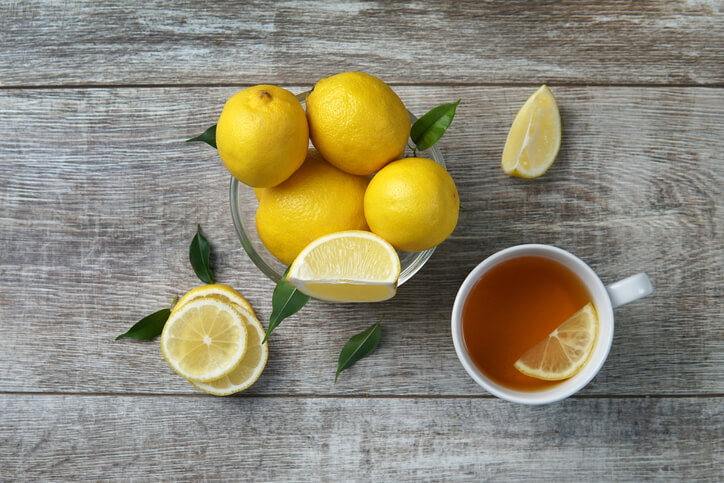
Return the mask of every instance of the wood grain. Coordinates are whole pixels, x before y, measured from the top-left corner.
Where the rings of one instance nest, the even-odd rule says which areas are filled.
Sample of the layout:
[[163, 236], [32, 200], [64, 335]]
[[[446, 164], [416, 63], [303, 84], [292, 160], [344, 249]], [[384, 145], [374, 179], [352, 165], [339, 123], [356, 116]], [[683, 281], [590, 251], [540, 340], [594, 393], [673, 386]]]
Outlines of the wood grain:
[[121, 397], [0, 396], [1, 419], [0, 436], [4, 449], [0, 478], [45, 479], [212, 479], [345, 481], [496, 480], [545, 480], [640, 481], [672, 478], [677, 480], [716, 481], [724, 478], [722, 463], [724, 408], [722, 399], [591, 399], [570, 401], [546, 407], [527, 407], [490, 399], [386, 399], [366, 398], [298, 399], [269, 398]]
[[724, 15], [721, 0], [644, 2], [497, 2], [459, 1], [391, 2], [255, 1], [232, 4], [221, 2], [144, 2], [142, 9], [121, 1], [87, 2], [55, 1], [3, 2], [0, 11], [0, 86], [139, 85], [295, 83], [312, 84], [321, 77], [347, 70], [366, 70], [394, 83], [458, 84], [463, 83], [514, 83], [532, 85], [543, 83], [724, 85]]
[[[518, 243], [539, 242], [558, 245], [580, 255], [609, 283], [638, 271], [647, 271], [655, 284], [654, 296], [618, 310], [614, 346], [605, 368], [582, 395], [721, 395], [724, 391], [724, 332], [722, 305], [724, 270], [722, 203], [724, 132], [724, 90], [711, 88], [553, 87], [561, 105], [565, 140], [558, 161], [544, 178], [526, 181], [507, 177], [499, 169], [499, 157], [511, 120], [532, 89], [512, 87], [400, 87], [398, 91], [412, 112], [421, 113], [442, 102], [464, 98], [452, 127], [440, 144], [463, 200], [460, 222], [452, 238], [440, 246], [428, 265], [388, 303], [355, 306], [314, 302], [279, 327], [272, 338], [270, 363], [252, 394], [484, 395], [459, 365], [450, 340], [449, 317], [456, 290], [468, 271], [492, 252]], [[188, 247], [198, 222], [213, 245], [213, 263], [217, 279], [241, 289], [266, 322], [273, 286], [250, 262], [235, 236], [228, 209], [228, 176], [212, 148], [182, 142], [212, 124], [233, 88], [8, 89], [0, 93], [0, 125], [6, 128], [0, 142], [0, 245], [0, 391], [94, 393], [189, 393], [194, 390], [165, 366], [155, 342], [112, 341], [137, 320], [198, 284], [187, 260]], [[332, 385], [337, 356], [346, 339], [379, 318], [386, 313], [381, 345], [374, 356], [357, 364]], [[288, 86], [295, 93], [304, 87]]]

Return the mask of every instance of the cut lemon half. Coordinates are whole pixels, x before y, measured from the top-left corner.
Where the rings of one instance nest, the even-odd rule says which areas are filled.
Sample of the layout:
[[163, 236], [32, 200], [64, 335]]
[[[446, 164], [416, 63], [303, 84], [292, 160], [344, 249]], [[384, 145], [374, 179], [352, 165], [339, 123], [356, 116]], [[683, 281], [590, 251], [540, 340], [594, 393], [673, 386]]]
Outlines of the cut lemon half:
[[261, 376], [268, 359], [268, 343], [262, 344], [265, 332], [259, 320], [250, 312], [240, 308], [236, 308], [246, 325], [248, 333], [248, 339], [247, 350], [240, 363], [227, 375], [219, 379], [205, 383], [189, 381], [194, 386], [200, 390], [213, 395], [224, 396], [233, 394], [248, 388]]
[[386, 241], [373, 233], [353, 230], [334, 233], [318, 238], [303, 249], [292, 264], [286, 279], [300, 291], [312, 297], [323, 300], [337, 302], [372, 302], [386, 300], [395, 295], [401, 267], [399, 258], [394, 248]]
[[161, 351], [168, 364], [182, 377], [197, 382], [208, 382], [226, 376], [239, 364], [247, 349], [247, 330], [239, 313], [230, 305], [210, 297], [203, 297], [190, 301], [170, 314], [161, 335]]
[[208, 284], [193, 289], [184, 295], [174, 306], [174, 310], [179, 309], [187, 303], [192, 300], [203, 297], [210, 297], [215, 298], [225, 303], [235, 305], [251, 313], [255, 318], [255, 312], [247, 300], [240, 294], [230, 286], [221, 284]]
[[544, 380], [561, 380], [569, 378], [578, 373], [589, 359], [594, 347], [598, 330], [598, 320], [596, 312], [592, 304], [588, 303], [554, 330], [548, 337], [526, 352], [514, 364], [515, 368], [525, 375]]
[[506, 174], [526, 178], [532, 178], [540, 176], [546, 172], [553, 163], [559, 151], [561, 142], [561, 122], [557, 102], [552, 92], [546, 85], [542, 86], [532, 94], [518, 112], [510, 129], [502, 155], [502, 169]]

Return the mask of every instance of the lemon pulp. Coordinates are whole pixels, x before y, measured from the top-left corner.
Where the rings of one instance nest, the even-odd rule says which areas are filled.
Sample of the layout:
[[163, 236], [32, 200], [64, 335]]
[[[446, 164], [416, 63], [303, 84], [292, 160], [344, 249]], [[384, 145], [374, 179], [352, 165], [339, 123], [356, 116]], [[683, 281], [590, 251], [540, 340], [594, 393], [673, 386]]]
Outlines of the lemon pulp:
[[247, 330], [238, 312], [229, 305], [211, 297], [203, 297], [191, 301], [171, 313], [161, 336], [161, 350], [164, 357], [169, 364], [178, 374], [187, 379], [200, 382], [207, 382], [223, 377], [232, 371], [244, 356], [247, 346]]
[[246, 324], [248, 335], [248, 345], [246, 353], [238, 365], [227, 375], [219, 379], [205, 383], [189, 381], [198, 389], [213, 395], [222, 396], [234, 394], [251, 386], [261, 376], [268, 359], [268, 344], [262, 342], [265, 332], [259, 321], [252, 313], [237, 307], [236, 309]]

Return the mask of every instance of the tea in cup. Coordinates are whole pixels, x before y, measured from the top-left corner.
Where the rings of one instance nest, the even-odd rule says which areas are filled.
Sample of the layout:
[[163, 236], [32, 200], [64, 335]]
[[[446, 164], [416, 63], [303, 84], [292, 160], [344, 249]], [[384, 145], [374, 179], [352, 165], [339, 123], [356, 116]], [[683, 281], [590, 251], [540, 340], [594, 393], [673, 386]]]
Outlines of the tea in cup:
[[[567, 251], [549, 245], [521, 245], [500, 251], [479, 264], [467, 277], [459, 290], [453, 307], [452, 322], [453, 341], [460, 361], [473, 379], [492, 394], [507, 400], [530, 404], [544, 404], [564, 399], [581, 389], [598, 373], [609, 352], [613, 338], [613, 308], [651, 294], [652, 288], [649, 278], [643, 272], [606, 287], [588, 265]], [[530, 376], [516, 368], [516, 361], [556, 330], [560, 325], [590, 303], [594, 309], [588, 313], [597, 319], [592, 338], [592, 348], [581, 368], [572, 376], [562, 380], [548, 380]]]

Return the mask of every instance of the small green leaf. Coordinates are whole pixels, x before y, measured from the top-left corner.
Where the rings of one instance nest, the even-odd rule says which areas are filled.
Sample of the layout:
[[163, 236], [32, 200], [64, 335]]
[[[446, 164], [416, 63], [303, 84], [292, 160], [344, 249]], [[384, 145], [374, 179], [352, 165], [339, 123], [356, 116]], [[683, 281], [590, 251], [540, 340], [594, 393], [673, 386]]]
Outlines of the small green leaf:
[[338, 365], [335, 377], [335, 384], [339, 375], [342, 371], [347, 369], [361, 359], [370, 355], [376, 348], [380, 342], [381, 332], [380, 323], [382, 319], [364, 331], [357, 334], [350, 338], [343, 348], [339, 356]]
[[210, 245], [208, 241], [203, 235], [201, 231], [200, 225], [197, 225], [197, 232], [192, 241], [189, 250], [189, 256], [190, 262], [198, 278], [205, 283], [210, 284], [214, 283], [213, 275], [211, 271], [209, 262], [210, 254]]
[[[171, 308], [164, 308], [145, 317], [131, 327], [127, 332], [116, 337], [115, 341], [124, 338], [132, 338], [140, 340], [150, 340], [161, 334], [164, 326], [170, 315]], [[175, 297], [170, 307], [173, 307], [178, 299], [178, 297]]]
[[310, 300], [309, 296], [299, 291], [292, 285], [285, 280], [290, 268], [288, 266], [275, 288], [272, 297], [272, 312], [266, 334], [262, 343], [265, 343], [272, 332], [281, 322], [284, 319], [296, 313]]
[[419, 150], [423, 151], [428, 149], [438, 142], [452, 122], [457, 107], [461, 100], [460, 98], [457, 102], [449, 104], [443, 104], [434, 108], [417, 120], [412, 127], [410, 136]]
[[202, 134], [190, 139], [186, 140], [186, 142], [204, 142], [216, 149], [217, 148], [216, 141], [216, 125], [213, 125], [204, 131]]

